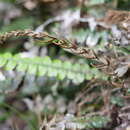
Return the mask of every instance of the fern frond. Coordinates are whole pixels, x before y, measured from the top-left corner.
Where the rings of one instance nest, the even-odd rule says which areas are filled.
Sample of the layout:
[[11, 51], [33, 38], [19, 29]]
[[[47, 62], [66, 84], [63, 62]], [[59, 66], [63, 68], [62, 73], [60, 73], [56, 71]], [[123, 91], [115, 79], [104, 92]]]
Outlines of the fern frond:
[[75, 119], [75, 121], [74, 121], [77, 125], [79, 129], [81, 128], [92, 129], [97, 128], [101, 128], [105, 126], [109, 121], [110, 120], [106, 117], [101, 115], [94, 115], [96, 116], [89, 117], [85, 119], [86, 118], [82, 119]]
[[[80, 47], [77, 45], [65, 39], [60, 39], [56, 37], [52, 36], [47, 33], [43, 32], [37, 33], [33, 31], [29, 30], [18, 30], [16, 31], [6, 32], [5, 34], [1, 35], [0, 36], [0, 43], [2, 43], [8, 39], [9, 38], [14, 37], [12, 36], [18, 37], [25, 36], [32, 37], [32, 38], [41, 40], [45, 43], [52, 43], [59, 46], [64, 49], [74, 54], [84, 57], [88, 59], [97, 59], [99, 62], [99, 59], [96, 53], [97, 52], [93, 52], [95, 51], [89, 48], [81, 47]], [[104, 66], [107, 65], [108, 61], [106, 60], [105, 62], [101, 61], [100, 61]]]
[[23, 72], [39, 76], [44, 76], [45, 74], [50, 77], [57, 77], [57, 79], [62, 80], [65, 78], [67, 78], [73, 80], [73, 82], [81, 82], [86, 79], [89, 80], [93, 78], [103, 78], [102, 74], [95, 68], [91, 68], [91, 72], [90, 69], [90, 67], [86, 64], [72, 64], [72, 63], [68, 61], [63, 61], [65, 62], [55, 59], [57, 60], [51, 60], [50, 57], [47, 56], [43, 58], [41, 58], [37, 56], [33, 58], [23, 58], [21, 54], [17, 54], [13, 56], [13, 55], [9, 53], [4, 53], [6, 54], [0, 54], [0, 67], [2, 67], [6, 69], [7, 70], [16, 70], [19, 72]]
[[68, 114], [67, 114], [64, 122], [66, 123], [64, 124], [66, 129], [80, 129], [78, 130], [85, 129], [89, 130], [93, 129], [97, 129], [102, 128], [107, 125], [107, 123], [111, 120], [107, 117], [102, 115], [94, 115], [90, 117], [83, 117], [85, 116], [81, 117], [76, 117], [72, 115]]

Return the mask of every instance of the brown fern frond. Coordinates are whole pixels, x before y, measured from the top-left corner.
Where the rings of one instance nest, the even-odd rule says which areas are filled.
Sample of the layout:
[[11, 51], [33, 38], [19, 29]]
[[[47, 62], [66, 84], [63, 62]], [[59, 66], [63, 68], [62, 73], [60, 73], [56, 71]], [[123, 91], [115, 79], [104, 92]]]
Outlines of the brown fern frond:
[[1, 44], [9, 38], [13, 37], [13, 36], [17, 37], [21, 37], [26, 36], [31, 37], [35, 39], [41, 39], [45, 40], [43, 39], [48, 38], [50, 39], [47, 41], [52, 41], [50, 42], [61, 47], [62, 48], [63, 48], [72, 53], [85, 57], [89, 59], [96, 59], [97, 57], [96, 58], [96, 53], [91, 50], [92, 49], [82, 47], [78, 47], [78, 46], [74, 44], [69, 41], [69, 42], [63, 39], [59, 39], [53, 36], [52, 36], [45, 32], [36, 33], [36, 32], [29, 30], [19, 30], [15, 31], [7, 32], [5, 34], [1, 35], [0, 36], [0, 42]]

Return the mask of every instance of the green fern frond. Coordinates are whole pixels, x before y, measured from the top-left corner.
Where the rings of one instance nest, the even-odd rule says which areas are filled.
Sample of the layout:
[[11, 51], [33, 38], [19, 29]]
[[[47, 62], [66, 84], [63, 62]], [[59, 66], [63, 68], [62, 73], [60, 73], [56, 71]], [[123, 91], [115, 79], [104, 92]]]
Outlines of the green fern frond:
[[101, 128], [105, 126], [109, 121], [109, 119], [107, 117], [99, 115], [94, 115], [96, 116], [88, 117], [85, 119], [86, 118], [82, 119], [75, 119], [75, 121], [74, 122], [78, 125], [76, 126], [80, 129], [81, 128], [92, 129], [97, 128]]
[[87, 64], [72, 64], [72, 63], [68, 61], [63, 61], [65, 62], [55, 59], [57, 60], [51, 60], [50, 57], [47, 56], [43, 58], [41, 58], [37, 56], [33, 58], [23, 58], [21, 54], [17, 54], [13, 56], [11, 53], [7, 53], [3, 54], [0, 54], [0, 67], [2, 67], [6, 69], [7, 70], [15, 70], [19, 72], [23, 72], [34, 75], [38, 76], [42, 76], [46, 75], [50, 77], [57, 77], [57, 79], [62, 80], [65, 78], [71, 79], [74, 82], [79, 83], [85, 80], [85, 79], [89, 80], [93, 78], [103, 78], [102, 74], [95, 68], [91, 69], [90, 68]]

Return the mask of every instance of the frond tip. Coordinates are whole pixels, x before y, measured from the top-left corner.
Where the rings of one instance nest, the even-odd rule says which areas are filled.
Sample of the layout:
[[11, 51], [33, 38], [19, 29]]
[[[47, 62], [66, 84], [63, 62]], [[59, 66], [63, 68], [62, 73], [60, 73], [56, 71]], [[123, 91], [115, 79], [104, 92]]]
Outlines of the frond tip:
[[7, 70], [15, 70], [19, 72], [24, 72], [30, 74], [32, 74], [38, 76], [42, 76], [46, 75], [50, 77], [57, 77], [57, 79], [62, 80], [65, 78], [71, 79], [74, 82], [79, 83], [85, 80], [85, 79], [89, 80], [93, 78], [98, 78], [103, 77], [100, 72], [97, 69], [93, 68], [90, 72], [90, 67], [86, 64], [72, 64], [71, 62], [67, 61], [62, 62], [62, 61], [55, 59], [57, 60], [51, 60], [50, 57], [47, 56], [43, 58], [41, 58], [37, 56], [33, 58], [28, 58], [22, 57], [22, 55], [21, 54], [17, 54], [13, 56], [13, 55], [9, 53], [4, 53], [6, 54], [0, 54], [0, 69], [1, 67]]

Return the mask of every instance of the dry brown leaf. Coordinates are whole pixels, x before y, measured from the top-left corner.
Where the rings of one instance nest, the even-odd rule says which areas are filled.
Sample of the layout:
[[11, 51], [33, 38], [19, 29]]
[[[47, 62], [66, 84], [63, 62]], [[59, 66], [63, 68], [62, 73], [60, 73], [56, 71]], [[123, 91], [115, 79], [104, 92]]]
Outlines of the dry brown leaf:
[[110, 26], [114, 24], [118, 25], [122, 22], [124, 21], [129, 17], [130, 13], [130, 12], [126, 11], [111, 10], [110, 10], [106, 13], [106, 16], [102, 19], [101, 19], [97, 21], [103, 22], [107, 25]]

